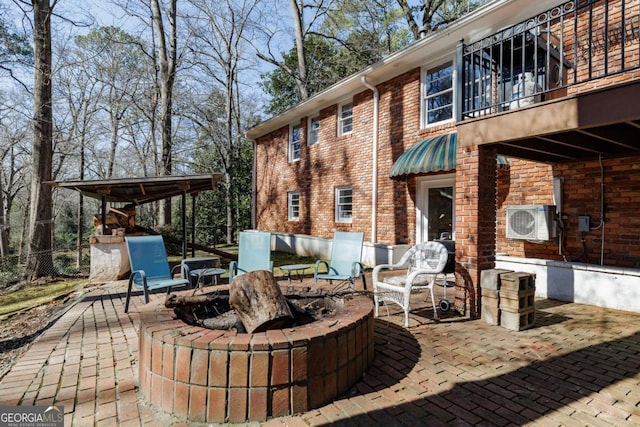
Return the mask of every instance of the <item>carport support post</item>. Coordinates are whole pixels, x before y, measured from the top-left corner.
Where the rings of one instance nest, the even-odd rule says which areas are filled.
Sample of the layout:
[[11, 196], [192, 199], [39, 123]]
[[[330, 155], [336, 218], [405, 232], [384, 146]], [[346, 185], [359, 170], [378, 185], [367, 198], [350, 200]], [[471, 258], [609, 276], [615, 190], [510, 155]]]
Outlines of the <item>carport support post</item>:
[[480, 285], [481, 270], [495, 268], [497, 185], [497, 149], [493, 146], [465, 146], [464, 141], [458, 141], [456, 169], [456, 275], [455, 309], [461, 313], [469, 313], [470, 318], [479, 318], [481, 304]]
[[105, 234], [106, 214], [106, 195], [102, 193], [101, 198], [101, 233], [104, 237]]
[[183, 189], [182, 192], [181, 220], [182, 234], [182, 258], [186, 260], [187, 250], [187, 243], [186, 220], [186, 196], [187, 194], [186, 189]]
[[111, 186], [107, 185], [101, 186], [96, 186], [96, 194], [100, 194], [101, 204], [101, 233], [104, 237], [106, 230], [106, 221], [107, 211], [106, 207], [107, 197], [111, 192]]
[[196, 213], [196, 198], [198, 194], [199, 193], [192, 193], [191, 195], [192, 207], [192, 215], [191, 224], [192, 230], [191, 237], [192, 247], [191, 256], [195, 258], [195, 235]]

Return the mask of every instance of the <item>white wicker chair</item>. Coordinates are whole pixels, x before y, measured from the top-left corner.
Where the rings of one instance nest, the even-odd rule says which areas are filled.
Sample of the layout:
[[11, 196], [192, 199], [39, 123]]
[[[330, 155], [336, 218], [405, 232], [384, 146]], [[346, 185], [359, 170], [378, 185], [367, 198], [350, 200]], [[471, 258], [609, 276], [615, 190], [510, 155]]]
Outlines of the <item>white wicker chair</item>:
[[[408, 250], [397, 264], [382, 264], [375, 267], [372, 272], [374, 292], [375, 317], [379, 315], [379, 303], [388, 301], [398, 304], [403, 308], [405, 317], [405, 327], [409, 327], [410, 296], [413, 291], [426, 289], [430, 292], [434, 311], [434, 319], [438, 319], [433, 287], [438, 274], [442, 273], [447, 263], [448, 257], [448, 250], [443, 244], [431, 241], [418, 244]], [[394, 270], [396, 269], [406, 269], [406, 275], [385, 277], [381, 281], [379, 275], [384, 270]]]

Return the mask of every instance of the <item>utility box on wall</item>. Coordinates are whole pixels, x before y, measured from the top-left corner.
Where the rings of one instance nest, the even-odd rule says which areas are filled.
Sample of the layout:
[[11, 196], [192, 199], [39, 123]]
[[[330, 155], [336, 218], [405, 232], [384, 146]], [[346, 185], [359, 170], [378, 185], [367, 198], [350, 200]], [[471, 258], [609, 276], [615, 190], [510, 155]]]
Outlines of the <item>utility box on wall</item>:
[[546, 241], [550, 240], [556, 236], [556, 220], [555, 222], [556, 209], [554, 205], [519, 205], [515, 206], [507, 206], [507, 226], [506, 237], [510, 239], [518, 239], [527, 240]]

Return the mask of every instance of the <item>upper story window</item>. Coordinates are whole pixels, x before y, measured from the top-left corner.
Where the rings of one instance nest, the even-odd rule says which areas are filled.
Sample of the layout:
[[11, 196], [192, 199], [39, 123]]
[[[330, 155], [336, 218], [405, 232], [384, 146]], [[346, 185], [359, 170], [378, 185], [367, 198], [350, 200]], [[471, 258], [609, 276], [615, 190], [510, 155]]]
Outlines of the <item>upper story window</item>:
[[453, 86], [453, 80], [454, 70], [452, 62], [449, 62], [440, 66], [434, 68], [428, 69], [423, 72], [423, 83], [422, 122], [424, 127], [437, 123], [453, 119], [453, 103], [454, 99]]
[[300, 160], [300, 151], [301, 133], [301, 129], [300, 125], [293, 125], [290, 127], [289, 140], [289, 162], [292, 162]]
[[293, 192], [288, 192], [288, 220], [295, 221], [299, 220], [300, 197], [299, 192], [295, 191], [291, 191]]
[[319, 142], [320, 116], [309, 117], [308, 132], [308, 145], [313, 145]]
[[338, 109], [338, 136], [346, 135], [351, 133], [353, 129], [353, 102], [349, 102], [340, 105]]
[[352, 193], [352, 186], [345, 186], [343, 187], [337, 187], [335, 195], [335, 222], [341, 222], [352, 223], [352, 210], [353, 206]]

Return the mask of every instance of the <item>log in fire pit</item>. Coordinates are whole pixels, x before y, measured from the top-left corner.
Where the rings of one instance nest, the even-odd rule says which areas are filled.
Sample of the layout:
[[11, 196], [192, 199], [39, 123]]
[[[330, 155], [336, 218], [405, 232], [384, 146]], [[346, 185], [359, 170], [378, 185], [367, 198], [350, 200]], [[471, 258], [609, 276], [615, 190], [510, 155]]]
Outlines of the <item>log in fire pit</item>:
[[[356, 292], [324, 294], [316, 290], [304, 289], [294, 294], [282, 295], [278, 289], [272, 297], [280, 301], [272, 307], [263, 301], [264, 292], [254, 292], [256, 287], [246, 287], [248, 283], [270, 282], [269, 287], [276, 283], [270, 272], [254, 272], [239, 276], [233, 282], [228, 293], [220, 291], [194, 294], [190, 292], [170, 295], [165, 305], [148, 306], [140, 315], [140, 366], [139, 371], [140, 391], [149, 403], [167, 413], [194, 422], [230, 422], [263, 421], [268, 418], [293, 414], [320, 407], [347, 392], [360, 378], [373, 359], [373, 303], [368, 296]], [[246, 313], [251, 311], [254, 320], [261, 317], [260, 321], [245, 320]]]

